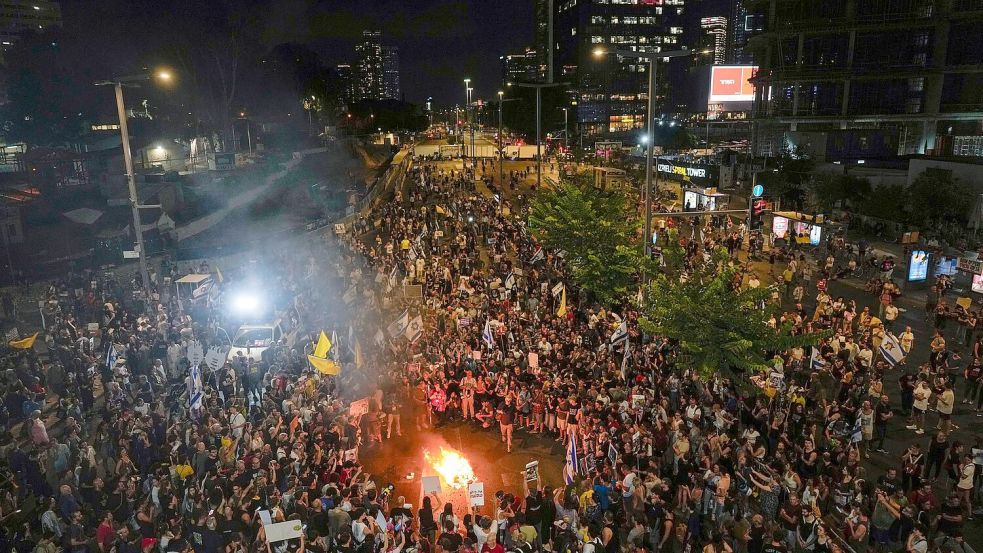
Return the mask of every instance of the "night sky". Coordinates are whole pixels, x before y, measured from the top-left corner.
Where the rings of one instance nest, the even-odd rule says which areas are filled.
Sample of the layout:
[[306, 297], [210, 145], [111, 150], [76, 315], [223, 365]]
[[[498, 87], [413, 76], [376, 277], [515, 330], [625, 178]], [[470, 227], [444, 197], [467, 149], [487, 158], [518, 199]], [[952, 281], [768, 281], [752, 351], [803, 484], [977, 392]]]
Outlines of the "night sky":
[[213, 0], [205, 2], [126, 0], [62, 0], [66, 31], [76, 34], [90, 52], [97, 52], [104, 66], [129, 67], [148, 57], [148, 44], [166, 45], [173, 26], [194, 18], [196, 26], [209, 17], [209, 5], [224, 3], [228, 5], [258, 7], [266, 48], [287, 41], [306, 43], [318, 52], [327, 66], [354, 61], [354, 46], [364, 29], [380, 28], [384, 34], [384, 42], [398, 46], [400, 51], [401, 87], [407, 101], [422, 103], [430, 95], [438, 105], [449, 105], [464, 100], [464, 77], [470, 77], [479, 97], [492, 98], [500, 87], [501, 75], [499, 56], [532, 45], [534, 25], [532, 0]]

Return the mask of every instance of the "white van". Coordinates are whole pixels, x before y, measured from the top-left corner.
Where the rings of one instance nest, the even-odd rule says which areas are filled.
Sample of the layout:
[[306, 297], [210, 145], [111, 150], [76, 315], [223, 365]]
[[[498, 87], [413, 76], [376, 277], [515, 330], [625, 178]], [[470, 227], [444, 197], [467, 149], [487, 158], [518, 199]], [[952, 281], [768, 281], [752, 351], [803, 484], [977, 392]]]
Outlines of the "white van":
[[239, 327], [232, 340], [232, 346], [227, 355], [227, 360], [232, 360], [240, 351], [247, 357], [255, 361], [259, 361], [263, 353], [274, 344], [280, 341], [284, 336], [279, 319], [271, 323], [255, 324], [245, 324]]

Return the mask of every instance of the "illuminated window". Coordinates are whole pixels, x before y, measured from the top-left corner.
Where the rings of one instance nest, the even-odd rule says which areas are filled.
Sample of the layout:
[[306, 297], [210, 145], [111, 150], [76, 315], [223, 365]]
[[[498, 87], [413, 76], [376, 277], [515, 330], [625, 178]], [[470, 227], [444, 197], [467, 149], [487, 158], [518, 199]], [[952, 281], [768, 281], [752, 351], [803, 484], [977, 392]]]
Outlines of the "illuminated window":
[[603, 16], [597, 15], [593, 15], [591, 18], [591, 24], [595, 24], [596, 25], [601, 24], [605, 24], [605, 17]]
[[603, 44], [604, 42], [604, 37], [602, 36], [592, 36], [591, 39], [591, 43], [594, 44]]

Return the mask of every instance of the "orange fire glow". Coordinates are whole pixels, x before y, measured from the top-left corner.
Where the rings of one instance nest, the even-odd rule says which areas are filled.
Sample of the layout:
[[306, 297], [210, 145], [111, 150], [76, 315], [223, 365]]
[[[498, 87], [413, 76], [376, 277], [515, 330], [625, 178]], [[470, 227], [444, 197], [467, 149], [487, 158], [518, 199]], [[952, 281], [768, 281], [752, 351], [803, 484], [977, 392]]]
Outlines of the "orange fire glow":
[[441, 446], [439, 455], [432, 455], [428, 450], [424, 450], [424, 457], [426, 461], [448, 486], [459, 489], [466, 487], [468, 483], [476, 479], [474, 473], [473, 469], [467, 459], [457, 451]]

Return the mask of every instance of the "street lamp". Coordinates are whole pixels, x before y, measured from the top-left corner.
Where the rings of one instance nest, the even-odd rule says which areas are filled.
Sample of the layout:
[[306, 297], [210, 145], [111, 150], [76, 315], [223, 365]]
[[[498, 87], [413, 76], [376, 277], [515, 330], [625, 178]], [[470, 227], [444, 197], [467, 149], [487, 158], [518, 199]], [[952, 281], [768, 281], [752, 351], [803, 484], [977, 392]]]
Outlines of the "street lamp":
[[154, 79], [164, 83], [169, 83], [173, 81], [173, 75], [167, 69], [159, 69], [152, 74], [148, 73], [119, 77], [94, 83], [97, 86], [113, 86], [117, 108], [128, 190], [128, 199], [131, 206], [133, 223], [142, 285], [144, 292], [149, 295], [150, 289], [150, 282], [142, 230], [140, 212], [140, 208], [159, 208], [159, 205], [141, 205], [137, 195], [132, 155], [129, 138], [126, 112], [123, 95], [123, 86], [137, 87], [142, 82]]
[[594, 55], [600, 58], [607, 54], [612, 54], [624, 57], [644, 60], [648, 62], [648, 91], [646, 133], [644, 143], [646, 147], [646, 160], [645, 183], [642, 196], [645, 204], [645, 210], [643, 252], [648, 256], [651, 250], [652, 219], [651, 194], [653, 171], [654, 132], [654, 120], [657, 64], [659, 60], [677, 57], [684, 57], [708, 53], [710, 50], [691, 51], [686, 49], [664, 52], [641, 52], [621, 50], [613, 50], [609, 51], [599, 48], [594, 51]]
[[466, 143], [463, 142], [465, 128], [470, 127], [471, 131], [471, 156], [474, 156], [474, 129], [469, 114], [469, 109], [471, 106], [471, 102], [473, 87], [470, 87], [471, 78], [464, 78], [466, 102], [464, 107], [465, 127], [461, 132], [462, 144], [462, 171], [466, 170], [467, 150]]
[[503, 103], [509, 101], [516, 101], [521, 100], [516, 98], [510, 99], [503, 99], [504, 91], [498, 91], [499, 104], [498, 107], [498, 136], [499, 157], [500, 179], [499, 184], [504, 188], [504, 147], [503, 114]]
[[569, 147], [568, 138], [568, 108], [564, 107], [559, 108], [563, 111], [564, 115], [564, 146], [568, 148]]
[[541, 188], [542, 166], [541, 137], [541, 90], [544, 88], [559, 86], [563, 83], [507, 83], [508, 86], [514, 86], [526, 88], [534, 88], [536, 91], [536, 130], [537, 152], [537, 189]]

